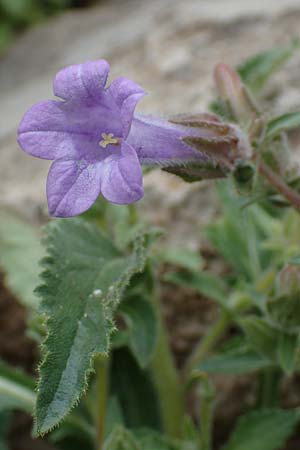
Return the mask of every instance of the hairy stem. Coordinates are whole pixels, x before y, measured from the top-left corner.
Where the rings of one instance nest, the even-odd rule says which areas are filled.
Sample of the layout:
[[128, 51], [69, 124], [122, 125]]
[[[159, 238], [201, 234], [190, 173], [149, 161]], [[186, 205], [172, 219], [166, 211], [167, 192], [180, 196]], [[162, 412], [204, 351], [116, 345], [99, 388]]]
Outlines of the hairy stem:
[[193, 370], [207, 355], [213, 349], [217, 342], [220, 338], [227, 330], [230, 325], [231, 321], [230, 315], [226, 311], [222, 311], [220, 317], [204, 338], [202, 338], [188, 359], [185, 368], [186, 380], [188, 380], [190, 375]]
[[108, 395], [109, 383], [109, 360], [107, 356], [98, 356], [95, 363], [96, 369], [96, 381], [97, 403], [96, 429], [96, 439], [97, 441], [96, 446], [97, 450], [102, 450], [104, 440], [106, 416]]
[[155, 353], [151, 365], [152, 374], [158, 395], [164, 428], [166, 432], [170, 437], [177, 438], [181, 437], [182, 426], [185, 412], [183, 390], [173, 359], [170, 348], [166, 331], [163, 320], [159, 297], [156, 293], [152, 298], [152, 302], [155, 308], [158, 320], [158, 340]]
[[[283, 195], [294, 208], [299, 211], [300, 209], [300, 194], [296, 192], [286, 184], [282, 178], [273, 171], [270, 167], [266, 165], [263, 161], [259, 160], [258, 163], [258, 169], [261, 175], [265, 177], [272, 186], [282, 195]], [[253, 159], [258, 160], [257, 156]]]

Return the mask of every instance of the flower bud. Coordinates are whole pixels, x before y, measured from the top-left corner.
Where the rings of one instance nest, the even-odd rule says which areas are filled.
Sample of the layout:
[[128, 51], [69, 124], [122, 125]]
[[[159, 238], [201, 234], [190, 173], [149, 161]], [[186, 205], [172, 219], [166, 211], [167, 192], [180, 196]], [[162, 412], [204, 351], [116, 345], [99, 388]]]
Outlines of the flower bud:
[[214, 75], [218, 91], [221, 98], [229, 109], [229, 111], [233, 118], [244, 125], [248, 126], [258, 114], [252, 100], [242, 81], [237, 72], [225, 64], [221, 63], [216, 66]]

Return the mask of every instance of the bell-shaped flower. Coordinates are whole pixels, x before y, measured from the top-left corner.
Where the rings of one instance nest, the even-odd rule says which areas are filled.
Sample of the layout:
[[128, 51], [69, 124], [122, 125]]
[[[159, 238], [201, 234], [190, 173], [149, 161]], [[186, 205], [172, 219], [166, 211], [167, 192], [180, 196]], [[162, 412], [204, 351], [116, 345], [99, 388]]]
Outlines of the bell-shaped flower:
[[[36, 104], [27, 111], [19, 127], [18, 140], [22, 149], [31, 155], [54, 161], [49, 172], [47, 182], [47, 196], [50, 215], [58, 217], [67, 217], [80, 214], [90, 208], [100, 194], [110, 202], [120, 204], [129, 204], [138, 200], [143, 196], [142, 165], [159, 165], [172, 171], [172, 167], [187, 167], [189, 163], [204, 164], [213, 162], [214, 167], [219, 164], [224, 166], [225, 154], [232, 153], [231, 149], [238, 149], [240, 141], [232, 127], [220, 124], [218, 119], [200, 115], [196, 124], [178, 120], [170, 121], [142, 115], [134, 114], [136, 104], [145, 94], [144, 90], [131, 80], [122, 77], [116, 79], [106, 88], [109, 66], [104, 59], [68, 67], [57, 73], [54, 82], [54, 94], [62, 100], [47, 100]], [[216, 159], [216, 153], [221, 154], [221, 160]]]

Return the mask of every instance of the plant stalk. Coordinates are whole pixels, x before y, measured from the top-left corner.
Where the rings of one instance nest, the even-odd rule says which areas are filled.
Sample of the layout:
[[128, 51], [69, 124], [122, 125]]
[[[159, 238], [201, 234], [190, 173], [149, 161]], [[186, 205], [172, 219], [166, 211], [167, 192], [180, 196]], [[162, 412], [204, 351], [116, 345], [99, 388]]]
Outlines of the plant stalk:
[[275, 407], [278, 403], [278, 390], [280, 378], [280, 371], [276, 368], [268, 368], [261, 374], [258, 399], [258, 406], [261, 408], [270, 408]]
[[106, 356], [98, 356], [95, 363], [96, 371], [96, 381], [97, 403], [96, 430], [96, 446], [97, 450], [102, 450], [104, 441], [106, 416], [109, 386], [109, 358]]
[[171, 437], [176, 439], [181, 437], [183, 421], [184, 421], [185, 409], [183, 392], [183, 388], [172, 356], [164, 323], [159, 296], [155, 293], [152, 297], [152, 303], [156, 311], [158, 322], [158, 339], [154, 356], [152, 360], [151, 367], [152, 374], [158, 395], [160, 406], [163, 424], [166, 433]]
[[206, 357], [209, 352], [213, 349], [217, 342], [221, 337], [227, 330], [230, 325], [232, 320], [230, 316], [227, 311], [223, 310], [220, 317], [214, 325], [210, 330], [205, 337], [203, 337], [194, 350], [188, 359], [186, 363], [185, 370], [185, 379], [188, 381], [194, 368]]
[[200, 435], [199, 450], [212, 450], [212, 441], [213, 425], [214, 403], [215, 394], [214, 389], [208, 378], [204, 378], [201, 382], [200, 387]]
[[[284, 196], [293, 207], [298, 211], [300, 210], [300, 195], [287, 185], [282, 178], [275, 173], [270, 167], [260, 160], [258, 163], [258, 169], [261, 175], [263, 175], [268, 181], [280, 194]], [[259, 158], [255, 155], [254, 160], [256, 160]]]

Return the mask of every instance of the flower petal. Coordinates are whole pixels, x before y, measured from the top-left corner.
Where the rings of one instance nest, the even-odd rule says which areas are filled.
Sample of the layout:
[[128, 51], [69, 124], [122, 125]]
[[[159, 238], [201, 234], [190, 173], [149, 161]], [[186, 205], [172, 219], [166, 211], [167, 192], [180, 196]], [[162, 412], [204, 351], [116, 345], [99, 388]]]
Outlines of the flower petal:
[[137, 103], [146, 93], [139, 85], [128, 79], [123, 77], [121, 77], [114, 80], [111, 84], [108, 89], [120, 111], [122, 126], [123, 137], [126, 138], [129, 133], [134, 112]]
[[77, 153], [74, 143], [74, 133], [80, 140], [80, 129], [71, 126], [65, 113], [63, 103], [59, 101], [48, 100], [37, 103], [28, 110], [21, 121], [18, 131], [18, 141], [22, 149], [26, 152], [37, 157], [50, 160], [58, 158], [69, 157], [74, 157]]
[[101, 167], [101, 194], [110, 202], [118, 204], [130, 204], [140, 199], [143, 195], [142, 174], [142, 170], [138, 159], [135, 150], [125, 142], [123, 141], [120, 154], [110, 156], [103, 161]]
[[93, 107], [81, 106], [68, 102], [48, 100], [36, 104], [29, 109], [24, 116], [18, 130], [18, 140], [21, 147], [24, 151], [34, 156], [45, 159], [62, 159], [60, 158], [97, 160], [100, 156], [98, 143], [101, 139], [101, 133], [104, 132], [108, 133], [112, 132], [115, 136], [119, 136], [121, 132], [121, 126], [118, 112], [111, 111], [101, 104]]
[[206, 160], [207, 158], [204, 154], [194, 149], [183, 141], [184, 136], [196, 134], [197, 130], [173, 124], [166, 120], [154, 117], [141, 115], [136, 114], [132, 122], [131, 130], [127, 140], [128, 144], [135, 148], [141, 164], [146, 164], [166, 166], [181, 165], [188, 162]]
[[82, 213], [91, 207], [96, 200], [100, 192], [100, 163], [96, 164], [88, 165], [83, 161], [82, 162], [65, 159], [61, 159], [54, 162], [51, 167], [48, 175], [47, 184], [47, 197], [50, 216], [61, 217], [71, 217]]
[[65, 100], [77, 101], [86, 103], [97, 102], [101, 96], [106, 83], [110, 68], [108, 62], [104, 60], [99, 60], [97, 61], [89, 61], [82, 64], [78, 64], [67, 67], [58, 72], [54, 80], [53, 86], [54, 94], [59, 97]]

